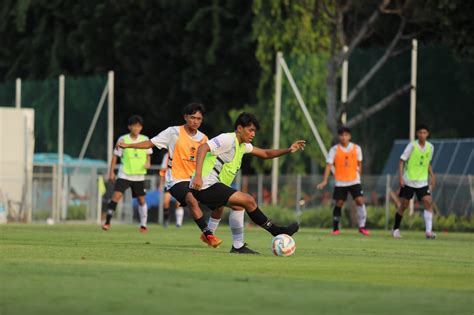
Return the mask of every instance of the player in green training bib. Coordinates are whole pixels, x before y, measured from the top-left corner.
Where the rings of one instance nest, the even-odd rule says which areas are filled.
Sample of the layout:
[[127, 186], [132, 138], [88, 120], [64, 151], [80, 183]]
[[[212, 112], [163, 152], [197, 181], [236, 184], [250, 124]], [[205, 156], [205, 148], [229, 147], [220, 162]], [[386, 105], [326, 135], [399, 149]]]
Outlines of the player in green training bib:
[[[422, 124], [416, 127], [417, 140], [408, 144], [400, 158], [399, 166], [400, 186], [400, 191], [399, 195], [401, 203], [395, 215], [395, 221], [392, 234], [394, 238], [400, 238], [400, 224], [405, 210], [408, 206], [415, 193], [418, 200], [424, 204], [424, 217], [426, 228], [426, 239], [433, 239], [437, 236], [432, 231], [432, 219], [433, 215], [432, 204], [432, 199], [430, 189], [435, 188], [435, 177], [430, 163], [433, 157], [434, 147], [427, 139], [429, 135], [429, 131], [426, 125]], [[428, 184], [428, 179], [430, 179], [430, 187]]]
[[[302, 140], [295, 141], [288, 149], [263, 149], [252, 146], [252, 141], [259, 127], [258, 121], [254, 114], [244, 112], [239, 115], [234, 125], [235, 132], [222, 134], [199, 146], [196, 159], [196, 172], [191, 182], [191, 190], [196, 199], [207, 206], [212, 210], [218, 210], [225, 205], [242, 214], [245, 208], [250, 218], [258, 225], [265, 229], [273, 235], [285, 234], [292, 235], [298, 231], [299, 225], [295, 223], [285, 226], [278, 226], [272, 223], [259, 208], [254, 198], [248, 194], [236, 190], [230, 186], [240, 168], [244, 154], [251, 154], [263, 159], [269, 159], [296, 152], [303, 149], [306, 141]], [[246, 248], [245, 244], [239, 249], [232, 247], [231, 252], [237, 252]]]
[[[110, 230], [111, 219], [118, 203], [121, 199], [126, 189], [131, 188], [132, 196], [138, 199], [138, 210], [140, 222], [140, 232], [147, 233], [147, 215], [148, 211], [145, 199], [145, 187], [144, 183], [147, 170], [150, 166], [150, 154], [152, 154], [152, 149], [140, 149], [128, 148], [124, 149], [116, 147], [111, 163], [109, 177], [109, 181], [115, 181], [114, 188], [114, 193], [109, 204], [105, 223], [101, 228], [106, 231]], [[130, 133], [122, 136], [118, 139], [117, 144], [122, 142], [129, 144], [146, 141], [149, 138], [140, 134], [143, 127], [143, 118], [135, 114], [128, 119], [128, 128]], [[118, 157], [121, 161], [117, 177], [115, 174], [115, 169]]]

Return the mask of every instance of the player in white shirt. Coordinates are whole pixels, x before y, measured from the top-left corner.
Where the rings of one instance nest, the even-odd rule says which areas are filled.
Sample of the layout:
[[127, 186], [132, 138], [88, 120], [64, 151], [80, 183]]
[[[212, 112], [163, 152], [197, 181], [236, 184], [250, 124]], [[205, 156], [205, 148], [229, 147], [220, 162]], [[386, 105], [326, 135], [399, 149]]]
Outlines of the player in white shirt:
[[[139, 205], [138, 210], [140, 222], [140, 232], [147, 233], [147, 223], [148, 209], [145, 200], [145, 186], [144, 184], [146, 171], [150, 166], [150, 156], [153, 152], [151, 148], [146, 150], [134, 149], [124, 149], [116, 147], [110, 166], [109, 181], [115, 182], [114, 187], [114, 193], [109, 204], [105, 223], [101, 228], [106, 231], [110, 230], [111, 219], [118, 203], [121, 199], [126, 189], [131, 188], [133, 198], [137, 198]], [[131, 133], [121, 136], [116, 143], [126, 143], [130, 144], [148, 140], [148, 137], [140, 134], [143, 127], [143, 118], [135, 114], [128, 119], [128, 128]], [[118, 157], [122, 160], [119, 168], [118, 175], [115, 174], [115, 169]]]
[[340, 231], [339, 226], [342, 212], [342, 208], [347, 198], [347, 195], [350, 193], [356, 204], [359, 233], [369, 237], [370, 234], [365, 225], [367, 214], [361, 183], [362, 161], [362, 153], [361, 149], [358, 145], [351, 142], [351, 132], [349, 128], [345, 127], [341, 127], [338, 131], [339, 144], [332, 147], [328, 154], [326, 161], [326, 167], [323, 180], [316, 188], [322, 189], [327, 185], [329, 176], [332, 168], [334, 169], [335, 185], [333, 196], [335, 205], [333, 211], [333, 235], [339, 235]]
[[404, 212], [413, 196], [416, 194], [418, 200], [423, 203], [424, 207], [423, 214], [426, 228], [425, 233], [427, 239], [433, 239], [437, 236], [432, 231], [432, 219], [433, 215], [432, 202], [430, 187], [434, 189], [436, 182], [435, 175], [432, 169], [431, 162], [434, 151], [434, 147], [427, 139], [429, 135], [429, 131], [428, 126], [421, 124], [416, 127], [417, 140], [408, 144], [405, 149], [400, 158], [399, 165], [400, 191], [399, 195], [401, 203], [395, 215], [395, 221], [392, 234], [394, 238], [400, 238], [400, 226]]
[[[306, 141], [300, 140], [295, 142], [288, 149], [263, 149], [252, 146], [252, 141], [259, 126], [257, 118], [252, 114], [244, 112], [240, 114], [234, 125], [235, 132], [222, 134], [199, 146], [196, 161], [196, 172], [191, 182], [191, 190], [197, 200], [214, 210], [227, 206], [233, 208], [232, 213], [241, 213], [242, 218], [244, 214], [240, 209], [244, 208], [253, 221], [273, 235], [285, 234], [292, 235], [298, 231], [299, 225], [295, 223], [282, 227], [272, 223], [259, 208], [254, 198], [249, 195], [234, 189], [231, 185], [241, 165], [243, 154], [251, 154], [263, 159], [269, 159], [292, 153], [303, 149]], [[239, 248], [232, 247], [231, 253], [239, 253], [244, 250], [249, 253], [254, 251], [247, 248], [245, 243]]]

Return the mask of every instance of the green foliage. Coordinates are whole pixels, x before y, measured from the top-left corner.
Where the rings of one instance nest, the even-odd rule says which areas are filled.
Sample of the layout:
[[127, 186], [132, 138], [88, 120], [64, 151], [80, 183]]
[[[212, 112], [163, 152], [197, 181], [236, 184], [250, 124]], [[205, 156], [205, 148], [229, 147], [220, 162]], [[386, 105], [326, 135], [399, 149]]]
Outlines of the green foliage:
[[[273, 139], [274, 92], [275, 56], [278, 51], [283, 52], [285, 58], [299, 88], [303, 98], [324, 139], [330, 140], [324, 120], [324, 106], [325, 92], [324, 88], [326, 55], [320, 51], [327, 42], [327, 26], [322, 24], [314, 14], [317, 7], [317, 1], [267, 1], [259, 0], [254, 2], [253, 9], [254, 14], [253, 31], [257, 43], [256, 56], [260, 66], [261, 72], [257, 94], [258, 104], [254, 107], [247, 106], [248, 111], [252, 111], [259, 117], [263, 117], [260, 131], [256, 141], [257, 145], [263, 147], [271, 147]], [[310, 144], [304, 152], [294, 156], [286, 156], [281, 158], [284, 171], [305, 173], [311, 160], [321, 160], [322, 156], [316, 144], [301, 110], [287, 81], [283, 79], [281, 138], [280, 147], [289, 146], [295, 139], [307, 139]], [[268, 169], [272, 161], [254, 161], [253, 166], [260, 171]]]
[[80, 205], [72, 205], [68, 206], [67, 211], [67, 220], [86, 220], [87, 206], [83, 204], [78, 204]]

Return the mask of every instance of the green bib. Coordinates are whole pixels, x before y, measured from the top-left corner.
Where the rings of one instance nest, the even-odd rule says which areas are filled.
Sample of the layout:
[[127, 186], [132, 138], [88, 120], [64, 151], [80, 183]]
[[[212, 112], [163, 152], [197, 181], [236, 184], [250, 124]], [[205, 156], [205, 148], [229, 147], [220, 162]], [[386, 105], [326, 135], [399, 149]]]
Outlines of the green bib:
[[[139, 149], [127, 148], [123, 150], [122, 160], [123, 168], [124, 173], [128, 175], [142, 175], [147, 173], [145, 166], [147, 159], [147, 149]], [[124, 137], [124, 141], [127, 145], [133, 143], [133, 142], [129, 134]], [[139, 142], [145, 141], [146, 137], [140, 134], [138, 137]]]
[[429, 167], [431, 159], [432, 153], [432, 147], [427, 141], [425, 144], [426, 150], [423, 152], [419, 147], [419, 146], [416, 140], [413, 143], [414, 148], [406, 164], [406, 175], [409, 180], [418, 181], [425, 181], [428, 179]]
[[245, 153], [245, 143], [238, 144], [238, 141], [235, 133], [231, 133], [235, 137], [236, 149], [234, 157], [232, 161], [227, 163], [223, 161], [217, 156], [212, 155], [211, 153], [207, 153], [203, 166], [203, 177], [208, 176], [212, 172], [218, 173], [217, 174], [220, 182], [228, 186], [231, 185], [239, 169], [240, 169], [243, 156]]

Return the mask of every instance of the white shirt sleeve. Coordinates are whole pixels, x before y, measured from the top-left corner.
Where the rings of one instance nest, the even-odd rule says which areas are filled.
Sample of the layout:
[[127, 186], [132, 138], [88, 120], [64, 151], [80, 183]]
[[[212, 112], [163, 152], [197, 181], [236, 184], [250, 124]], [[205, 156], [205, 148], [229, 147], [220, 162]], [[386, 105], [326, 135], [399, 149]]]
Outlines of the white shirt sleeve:
[[167, 149], [170, 141], [171, 135], [172, 127], [169, 127], [151, 139], [151, 142], [159, 149]]
[[219, 155], [226, 152], [230, 150], [232, 150], [234, 139], [234, 137], [230, 134], [221, 134], [209, 140], [207, 143], [210, 148], [211, 154], [215, 156]]
[[336, 153], [337, 146], [336, 145], [332, 147], [331, 148], [327, 156], [326, 161], [327, 164], [334, 164], [334, 160]]
[[253, 145], [250, 143], [245, 143], [245, 154], [251, 153], [253, 150]]
[[358, 144], [357, 147], [357, 159], [359, 162], [363, 160], [363, 157], [361, 148]]
[[119, 137], [117, 141], [113, 152], [115, 156], [122, 157], [123, 151], [123, 149], [121, 148], [117, 148], [117, 144], [121, 142], [121, 140], [122, 142], [124, 137], [123, 136]]
[[431, 151], [430, 164], [432, 160], [434, 155], [434, 145], [431, 144]]
[[401, 156], [400, 157], [401, 160], [406, 161], [408, 160], [414, 148], [413, 143], [410, 142], [406, 147]]

